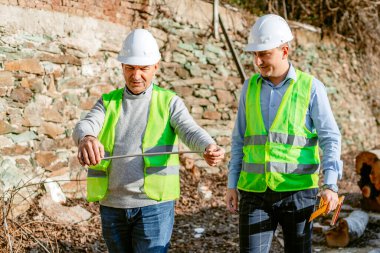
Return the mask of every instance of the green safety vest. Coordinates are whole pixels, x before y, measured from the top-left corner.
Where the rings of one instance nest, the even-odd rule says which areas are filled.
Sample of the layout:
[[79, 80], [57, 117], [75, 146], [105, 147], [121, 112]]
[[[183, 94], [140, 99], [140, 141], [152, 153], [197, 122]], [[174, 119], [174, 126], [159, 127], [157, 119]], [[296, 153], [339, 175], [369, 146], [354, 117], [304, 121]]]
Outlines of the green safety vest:
[[265, 128], [260, 103], [260, 94], [262, 83], [262, 78], [258, 79], [259, 74], [254, 75], [250, 80], [247, 91], [246, 98], [246, 129], [244, 139], [242, 168], [238, 183], [238, 188], [245, 191], [256, 192], [264, 192], [268, 187], [274, 191], [282, 192], [289, 191], [294, 191], [318, 187], [319, 171], [319, 165], [320, 161], [318, 147], [318, 137], [316, 133], [308, 130], [305, 125], [305, 120], [310, 100], [312, 81], [313, 77], [296, 69], [297, 81], [292, 80], [288, 88], [283, 97], [275, 118], [268, 132]]
[[[167, 152], [178, 151], [178, 141], [177, 136], [170, 124], [170, 105], [171, 99], [175, 96], [174, 92], [159, 87], [153, 83], [153, 88], [152, 97], [150, 102], [149, 115], [145, 133], [142, 144], [142, 149], [143, 153]], [[171, 155], [144, 156], [144, 190], [146, 195], [150, 198], [158, 201], [171, 200], [178, 198], [180, 193], [179, 168], [179, 157], [176, 153]], [[98, 136], [99, 141], [103, 144], [106, 157], [112, 156], [113, 152], [115, 136], [115, 130], [120, 114], [124, 87], [102, 95], [103, 103], [106, 110], [104, 123], [101, 131]], [[108, 187], [109, 167], [111, 160], [102, 160], [98, 165], [90, 166], [88, 170], [87, 181], [87, 200], [90, 202], [98, 201], [104, 198], [107, 192]]]

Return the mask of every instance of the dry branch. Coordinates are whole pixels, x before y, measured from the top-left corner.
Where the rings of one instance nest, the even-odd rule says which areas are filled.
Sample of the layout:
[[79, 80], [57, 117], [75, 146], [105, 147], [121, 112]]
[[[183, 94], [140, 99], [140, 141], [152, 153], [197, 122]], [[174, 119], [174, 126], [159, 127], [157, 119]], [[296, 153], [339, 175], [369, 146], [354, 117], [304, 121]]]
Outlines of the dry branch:
[[[45, 234], [44, 238], [46, 238], [47, 242], [42, 243], [33, 233], [24, 228], [23, 224], [18, 224], [14, 220], [10, 218], [12, 211], [16, 206], [13, 202], [16, 195], [18, 195], [21, 189], [39, 186], [42, 186], [46, 183], [66, 181], [83, 181], [81, 180], [59, 180], [53, 181], [49, 179], [42, 179], [41, 174], [40, 177], [31, 179], [25, 182], [21, 182], [17, 185], [3, 192], [0, 198], [0, 206], [2, 207], [0, 211], [0, 238], [6, 238], [5, 245], [0, 240], [0, 249], [6, 248], [6, 252], [16, 252], [22, 242], [23, 234], [27, 238], [31, 238], [35, 242], [46, 252], [50, 252], [47, 245], [52, 249], [57, 244], [56, 239], [51, 239], [48, 235], [44, 228], [42, 232]], [[24, 202], [28, 199], [23, 198]], [[19, 231], [21, 229], [21, 235], [20, 235]]]

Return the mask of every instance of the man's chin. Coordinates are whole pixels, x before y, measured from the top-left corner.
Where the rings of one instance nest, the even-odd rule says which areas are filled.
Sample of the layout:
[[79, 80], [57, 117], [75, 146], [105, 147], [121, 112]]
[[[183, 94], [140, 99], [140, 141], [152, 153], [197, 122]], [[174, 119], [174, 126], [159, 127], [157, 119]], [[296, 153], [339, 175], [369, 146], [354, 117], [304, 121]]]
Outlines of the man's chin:
[[142, 86], [130, 86], [128, 87], [127, 85], [128, 90], [132, 93], [136, 95], [137, 95], [145, 91], [146, 89], [146, 87]]

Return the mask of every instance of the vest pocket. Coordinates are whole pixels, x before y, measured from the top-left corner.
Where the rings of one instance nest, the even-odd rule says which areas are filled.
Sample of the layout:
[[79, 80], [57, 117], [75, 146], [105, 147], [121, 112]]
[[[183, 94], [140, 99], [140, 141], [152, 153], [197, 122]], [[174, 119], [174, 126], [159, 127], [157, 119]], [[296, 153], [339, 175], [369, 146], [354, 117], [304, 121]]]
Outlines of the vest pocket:
[[87, 176], [87, 201], [90, 202], [94, 202], [99, 201], [105, 197], [108, 187], [108, 180], [107, 169], [110, 163], [110, 161], [104, 160], [99, 163], [99, 164], [94, 166], [90, 166], [88, 169]]
[[95, 202], [100, 200], [104, 198], [106, 194], [108, 186], [108, 178], [107, 176], [101, 177], [92, 177], [88, 176], [87, 179], [87, 198], [88, 202]]
[[174, 166], [149, 167], [145, 167], [144, 178], [144, 190], [146, 195], [150, 198], [159, 201], [171, 200], [179, 198], [180, 190], [179, 170], [179, 166]]

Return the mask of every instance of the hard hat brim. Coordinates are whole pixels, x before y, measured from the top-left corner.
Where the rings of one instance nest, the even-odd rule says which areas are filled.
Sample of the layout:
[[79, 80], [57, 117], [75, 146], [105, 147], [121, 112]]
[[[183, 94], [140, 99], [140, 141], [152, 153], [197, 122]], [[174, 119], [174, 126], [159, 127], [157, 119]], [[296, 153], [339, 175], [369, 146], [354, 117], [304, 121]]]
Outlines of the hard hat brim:
[[286, 40], [274, 42], [275, 43], [264, 43], [266, 44], [251, 43], [247, 44], [243, 50], [247, 52], [252, 52], [270, 50], [276, 48], [280, 46], [293, 40], [293, 36], [286, 39]]
[[134, 57], [120, 56], [120, 54], [117, 58], [118, 61], [124, 64], [138, 66], [147, 66], [156, 64], [160, 59], [162, 57], [158, 56], [153, 58], [151, 57]]

